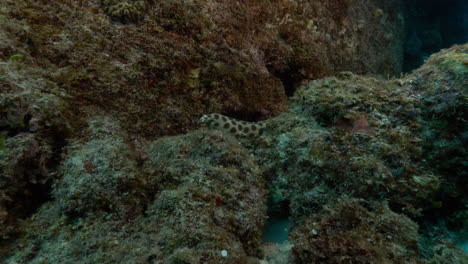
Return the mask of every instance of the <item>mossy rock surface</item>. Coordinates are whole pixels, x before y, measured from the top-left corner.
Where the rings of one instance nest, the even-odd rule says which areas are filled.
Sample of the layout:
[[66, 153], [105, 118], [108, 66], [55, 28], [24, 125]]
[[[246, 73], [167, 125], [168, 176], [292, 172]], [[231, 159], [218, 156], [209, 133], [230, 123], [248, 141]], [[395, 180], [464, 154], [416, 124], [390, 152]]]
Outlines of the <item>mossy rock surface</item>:
[[[216, 131], [198, 131], [183, 136], [165, 137], [145, 144], [128, 141], [129, 137], [113, 118], [98, 112], [90, 119], [84, 132], [86, 137], [70, 141], [65, 151], [67, 157], [60, 168], [61, 178], [52, 185], [52, 201], [43, 205], [35, 215], [35, 220], [28, 223], [27, 243], [22, 246], [24, 250], [12, 256], [9, 260], [22, 262], [32, 258], [33, 262], [74, 261], [101, 262], [165, 261], [180, 260], [215, 263], [222, 260], [221, 251], [228, 250], [232, 263], [239, 263], [256, 254], [261, 242], [261, 231], [266, 210], [266, 194], [260, 168], [257, 163], [233, 136]], [[89, 252], [86, 257], [79, 252]]]
[[[204, 113], [219, 112], [253, 121], [272, 117], [287, 109], [287, 99], [304, 80], [319, 78], [345, 70], [361, 73], [396, 74], [401, 67], [401, 58], [395, 56], [401, 47], [402, 24], [397, 15], [399, 5], [372, 0], [315, 2], [301, 1], [297, 3], [260, 1], [254, 3], [225, 1], [147, 1], [135, 0], [65, 1], [56, 2], [20, 0], [5, 0], [0, 13], [0, 61], [8, 61], [12, 55], [20, 54], [25, 75], [34, 75], [62, 89], [78, 115], [85, 107], [97, 105], [116, 116], [125, 130], [148, 138], [183, 133], [198, 126], [195, 121]], [[392, 34], [394, 38], [383, 42], [379, 35]], [[375, 17], [376, 9], [384, 13], [382, 17]]]
[[[441, 259], [463, 259], [450, 242], [436, 246], [433, 242], [414, 246], [418, 238], [411, 217], [422, 227], [426, 214], [445, 222], [441, 214], [451, 215], [450, 226], [461, 227], [467, 198], [463, 188], [466, 184], [466, 63], [467, 45], [456, 46], [434, 55], [420, 68], [400, 79], [381, 79], [374, 75], [399, 73], [402, 25], [393, 2], [364, 0], [354, 1], [245, 2], [227, 1], [145, 1], [143, 9], [138, 1], [54, 1], [4, 0], [0, 12], [0, 233], [4, 241], [0, 249], [0, 256], [10, 262], [27, 263], [82, 262], [93, 263], [257, 263], [263, 258], [261, 237], [266, 216], [268, 189], [282, 212], [290, 215], [293, 227], [290, 239], [296, 242], [294, 260], [298, 264], [318, 257], [309, 251], [318, 245], [310, 234], [298, 234], [322, 218], [339, 227], [350, 227], [350, 232], [339, 229], [344, 238], [361, 237], [361, 231], [383, 243], [373, 246], [361, 239], [362, 249], [357, 245], [325, 252], [351, 259], [364, 248], [368, 261], [399, 261], [404, 259], [436, 262]], [[248, 121], [268, 120], [266, 131], [258, 138], [239, 138], [222, 131], [198, 128], [200, 115], [217, 112]], [[400, 241], [389, 239], [371, 217], [390, 223], [395, 219]], [[136, 5], [132, 12], [105, 7], [119, 7], [123, 2]], [[418, 247], [434, 254], [415, 257]]]
[[290, 236], [294, 246], [292, 250], [294, 258], [293, 263], [346, 263], [350, 262], [357, 263], [419, 263], [417, 247], [417, 225], [407, 217], [392, 212], [385, 203], [370, 204], [358, 199], [340, 199], [336, 203], [328, 205], [318, 214], [305, 220]]
[[109, 16], [120, 21], [125, 22], [138, 21], [143, 17], [145, 8], [145, 1], [137, 0], [102, 0], [102, 4], [105, 11]]

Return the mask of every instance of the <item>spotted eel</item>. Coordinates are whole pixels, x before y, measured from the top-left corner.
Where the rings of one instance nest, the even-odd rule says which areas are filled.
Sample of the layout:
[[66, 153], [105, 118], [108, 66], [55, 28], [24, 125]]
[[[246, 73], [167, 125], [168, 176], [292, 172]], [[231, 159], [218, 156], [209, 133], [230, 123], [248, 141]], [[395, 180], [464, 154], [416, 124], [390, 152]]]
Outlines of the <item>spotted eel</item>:
[[222, 129], [238, 136], [256, 137], [260, 135], [266, 126], [264, 122], [249, 122], [237, 120], [220, 114], [209, 114], [203, 115], [200, 119], [200, 123], [208, 124], [209, 126]]

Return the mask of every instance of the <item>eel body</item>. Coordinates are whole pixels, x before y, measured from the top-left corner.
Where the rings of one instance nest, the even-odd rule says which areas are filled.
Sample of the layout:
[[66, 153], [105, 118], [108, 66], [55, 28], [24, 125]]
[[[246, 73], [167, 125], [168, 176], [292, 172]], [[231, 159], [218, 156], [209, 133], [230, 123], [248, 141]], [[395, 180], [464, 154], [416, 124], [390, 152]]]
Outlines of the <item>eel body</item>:
[[229, 132], [238, 136], [255, 137], [260, 135], [266, 126], [264, 122], [249, 122], [237, 120], [220, 114], [208, 114], [204, 115], [200, 118], [200, 122], [208, 125], [215, 128], [219, 128]]

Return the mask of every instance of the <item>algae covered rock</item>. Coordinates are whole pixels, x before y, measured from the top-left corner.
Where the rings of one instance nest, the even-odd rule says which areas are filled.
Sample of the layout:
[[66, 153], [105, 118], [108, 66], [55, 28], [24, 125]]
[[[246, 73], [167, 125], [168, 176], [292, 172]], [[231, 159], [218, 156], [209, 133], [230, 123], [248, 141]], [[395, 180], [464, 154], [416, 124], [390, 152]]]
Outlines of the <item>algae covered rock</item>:
[[130, 21], [136, 21], [142, 17], [143, 15], [145, 5], [145, 1], [137, 0], [103, 0], [102, 3], [104, 7], [105, 12], [110, 16], [123, 22]]
[[290, 235], [294, 247], [292, 248], [293, 258], [293, 263], [408, 263], [420, 263], [418, 257], [418, 226], [406, 216], [397, 214], [391, 211], [385, 203], [368, 203], [362, 200], [354, 199], [340, 199], [336, 203], [328, 205], [318, 214], [304, 220]]
[[216, 263], [223, 260], [222, 251], [228, 251], [230, 263], [239, 263], [259, 254], [257, 251], [261, 242], [261, 234], [266, 208], [264, 182], [256, 160], [231, 136], [215, 131], [200, 131], [182, 136], [162, 138], [152, 142], [129, 143], [128, 138], [114, 119], [96, 112], [88, 124], [85, 141], [71, 139], [62, 168], [62, 178], [53, 185], [53, 200], [41, 207], [29, 229], [26, 242], [18, 246], [23, 249], [11, 257], [10, 261], [51, 261], [126, 262], [142, 261], [155, 262], [166, 261], [170, 262], [185, 261]]
[[[333, 263], [347, 261], [364, 262], [434, 262], [441, 258], [463, 259], [464, 255], [447, 244], [433, 243], [440, 235], [426, 239], [429, 231], [425, 228], [417, 235], [418, 226], [425, 226], [427, 213], [444, 221], [439, 212], [454, 216], [450, 225], [463, 228], [463, 209], [462, 176], [429, 161], [442, 148], [433, 148], [434, 139], [456, 141], [465, 125], [460, 113], [464, 98], [457, 93], [465, 80], [442, 70], [440, 74], [451, 81], [434, 86], [414, 86], [425, 79], [418, 75], [392, 80], [384, 80], [347, 73], [314, 81], [300, 88], [290, 102], [290, 110], [265, 122], [265, 130], [259, 137], [237, 137], [224, 130], [202, 129], [178, 136], [163, 137], [155, 140], [141, 139], [130, 134], [119, 118], [97, 107], [83, 108], [84, 121], [75, 124], [81, 133], [72, 133], [63, 144], [59, 156], [54, 153], [54, 145], [42, 140], [42, 136], [66, 126], [53, 106], [46, 111], [15, 110], [6, 106], [8, 116], [31, 116], [52, 124], [52, 130], [45, 125], [35, 132], [14, 118], [5, 118], [9, 123], [2, 150], [2, 169], [9, 173], [33, 164], [34, 178], [28, 173], [24, 183], [13, 182], [14, 186], [28, 186], [30, 179], [47, 179], [46, 198], [30, 212], [34, 216], [18, 224], [7, 224], [9, 235], [21, 230], [23, 236], [19, 242], [9, 246], [8, 261], [25, 262], [83, 261], [87, 262], [254, 263], [262, 259], [262, 233], [267, 211], [266, 195], [268, 188], [275, 211], [290, 217], [292, 228], [289, 235], [291, 263], [300, 263], [326, 260]], [[444, 109], [458, 109], [446, 115], [455, 127], [428, 126], [442, 101], [426, 101], [414, 92], [419, 91], [435, 98], [451, 90], [457, 95]], [[3, 206], [22, 198], [3, 186]], [[58, 160], [53, 167], [41, 167], [40, 158]], [[461, 160], [464, 148], [459, 144], [459, 152], [450, 152], [453, 160]], [[464, 49], [455, 47], [441, 53], [451, 55]], [[35, 105], [43, 95], [37, 97], [31, 95], [28, 105]], [[14, 103], [15, 94], [4, 97]], [[12, 134], [12, 127], [20, 128], [17, 135]], [[419, 257], [418, 250], [429, 253]], [[453, 203], [453, 197], [461, 198], [458, 203]]]
[[[366, 0], [350, 1], [179, 1], [141, 1], [125, 0], [85, 1], [3, 0], [0, 14], [0, 234], [3, 238], [0, 256], [12, 263], [44, 263], [67, 262], [105, 263], [257, 263], [262, 257], [262, 233], [267, 210], [267, 192], [292, 222], [291, 240], [297, 264], [325, 257], [333, 261], [336, 257], [365, 262], [417, 260], [416, 225], [405, 216], [416, 217], [440, 208], [454, 214], [454, 226], [461, 226], [466, 168], [466, 109], [466, 45], [451, 48], [433, 56], [419, 69], [402, 79], [384, 80], [350, 73], [395, 74], [401, 69], [401, 49], [402, 21], [396, 2]], [[217, 112], [248, 121], [268, 119], [265, 132], [257, 138], [238, 138], [223, 131], [202, 129], [197, 131], [199, 116]], [[458, 253], [446, 246], [427, 245], [434, 251], [433, 259], [459, 259]], [[321, 243], [328, 238], [344, 238], [333, 245]], [[321, 232], [304, 233], [317, 224]], [[379, 243], [373, 246], [363, 235], [373, 238]], [[355, 245], [348, 242], [355, 237], [360, 243]]]
[[422, 111], [423, 121], [422, 119], [423, 129], [422, 135], [424, 139], [423, 144], [427, 160], [444, 175], [445, 183], [443, 187], [444, 196], [461, 197], [467, 199], [464, 187], [468, 185], [466, 177], [468, 173], [466, 160], [467, 152], [466, 148], [468, 137], [467, 133], [466, 106], [468, 102], [467, 94], [468, 80], [468, 45], [466, 44], [447, 49], [431, 56], [424, 65], [402, 80], [402, 84], [409, 88], [413, 97], [418, 99], [417, 107]]
[[[294, 226], [289, 239], [303, 239], [294, 250], [297, 263], [323, 261], [338, 263], [349, 254], [353, 260], [365, 262], [369, 259], [392, 256], [395, 260], [380, 259], [375, 262], [395, 261], [399, 262], [436, 261], [442, 253], [434, 241], [442, 239], [466, 241], [466, 193], [462, 191], [466, 185], [466, 146], [463, 142], [467, 124], [464, 118], [466, 99], [466, 78], [460, 77], [466, 69], [463, 57], [466, 52], [466, 45], [451, 48], [433, 56], [426, 64], [411, 75], [399, 80], [382, 80], [345, 73], [338, 76], [314, 81], [298, 89], [291, 102], [290, 111], [270, 120], [264, 134], [253, 143], [255, 153], [265, 169], [265, 175], [269, 180], [269, 187], [276, 211], [291, 217]], [[413, 229], [411, 236], [413, 243], [398, 246], [404, 249], [389, 253], [396, 246], [388, 244], [360, 260], [356, 251], [365, 252], [364, 248], [375, 245], [361, 243], [362, 248], [343, 249], [340, 240], [345, 235], [337, 236], [337, 242], [333, 245], [329, 235], [324, 237], [325, 241], [317, 241], [317, 249], [311, 249], [315, 232], [304, 231], [310, 223], [309, 218], [318, 223], [325, 206], [334, 215], [347, 200], [355, 197], [370, 201], [387, 201], [390, 206], [386, 210], [397, 218], [397, 214], [404, 214], [418, 220], [418, 225], [425, 227], [421, 230], [422, 244], [416, 246], [417, 236], [414, 222], [401, 223]], [[447, 255], [453, 254], [452, 259], [464, 259], [460, 251], [447, 249]], [[417, 255], [418, 247], [426, 254]], [[443, 121], [448, 125], [434, 125]], [[359, 239], [352, 234], [350, 240]], [[399, 239], [397, 243], [408, 240]]]
[[198, 132], [182, 137], [164, 138], [155, 142], [149, 146], [148, 161], [144, 166], [144, 170], [154, 177], [150, 178], [163, 190], [148, 208], [148, 213], [155, 216], [163, 222], [161, 232], [165, 238], [161, 244], [165, 253], [169, 253], [169, 259], [194, 259], [198, 262], [210, 261], [214, 263], [222, 260], [220, 252], [226, 249], [231, 257], [229, 261], [240, 261], [248, 256], [256, 256], [261, 240], [261, 229], [263, 225], [266, 210], [264, 181], [256, 160], [231, 136], [218, 131], [212, 132]]
[[41, 79], [35, 74], [28, 76], [23, 68], [27, 67], [22, 63], [11, 60], [0, 65], [0, 206], [0, 237], [7, 239], [12, 234], [18, 233], [18, 220], [29, 216], [50, 198], [50, 187], [56, 177], [63, 147], [66, 139], [72, 131], [71, 125], [69, 121], [70, 117], [69, 105], [61, 95], [59, 89], [51, 83]]
[[271, 121], [270, 129], [259, 142], [259, 147], [256, 151], [272, 180], [272, 186], [291, 201], [291, 214], [295, 217], [308, 214], [319, 208], [320, 204], [338, 195], [350, 195], [366, 199], [389, 199], [392, 205], [415, 214], [422, 208], [430, 207], [440, 184], [440, 176], [424, 159], [421, 130], [421, 125], [418, 119], [419, 112], [415, 107], [416, 100], [410, 97], [407, 91], [390, 82], [358, 76], [335, 77], [318, 80], [299, 88], [293, 100], [290, 113], [281, 115]]
[[136, 164], [135, 154], [125, 140], [125, 135], [120, 127], [108, 116], [99, 116], [89, 120], [88, 136], [79, 140], [69, 142], [67, 149], [67, 157], [63, 160], [62, 176], [60, 180], [56, 181], [52, 193], [60, 209], [65, 215], [76, 216], [101, 212], [124, 214], [132, 208], [135, 210], [142, 206], [139, 198], [140, 190], [142, 184], [137, 177], [139, 173]]
[[23, 54], [28, 60], [28, 71], [37, 71], [39, 77], [65, 90], [76, 114], [80, 114], [82, 107], [98, 105], [118, 118], [123, 128], [149, 138], [186, 132], [198, 126], [195, 120], [205, 113], [220, 112], [251, 120], [266, 119], [287, 110], [287, 96], [291, 96], [302, 81], [332, 75], [345, 69], [361, 73], [396, 74], [401, 67], [400, 49], [403, 27], [398, 4], [376, 0], [296, 2], [284, 1], [277, 2], [189, 1], [172, 0], [168, 1], [118, 0], [86, 1], [55, 1], [5, 0], [0, 11], [0, 59], [5, 60], [15, 54]]

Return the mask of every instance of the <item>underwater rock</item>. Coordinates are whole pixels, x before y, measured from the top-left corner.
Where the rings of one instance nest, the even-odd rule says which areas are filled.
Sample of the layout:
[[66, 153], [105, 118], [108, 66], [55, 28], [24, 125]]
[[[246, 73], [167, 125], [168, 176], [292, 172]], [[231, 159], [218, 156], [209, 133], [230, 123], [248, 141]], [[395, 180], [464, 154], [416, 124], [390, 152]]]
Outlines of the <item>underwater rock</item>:
[[[314, 233], [298, 235], [298, 230], [312, 225], [311, 220], [321, 216], [347, 226], [347, 208], [358, 208], [360, 223], [369, 223], [369, 237], [380, 238], [385, 233], [367, 216], [399, 218], [396, 227], [409, 231], [398, 243], [385, 236], [367, 257], [373, 260], [373, 252], [387, 252], [390, 259], [416, 258], [414, 223], [406, 220], [437, 208], [457, 215], [466, 198], [463, 188], [466, 184], [466, 143], [465, 97], [467, 45], [457, 46], [434, 55], [414, 73], [401, 79], [383, 80], [350, 73], [395, 74], [401, 70], [402, 21], [395, 1], [278, 1], [239, 2], [235, 1], [145, 1], [137, 17], [109, 14], [100, 1], [57, 1], [3, 0], [0, 14], [0, 234], [4, 239], [0, 247], [0, 258], [12, 263], [86, 262], [91, 263], [256, 263], [263, 259], [262, 233], [267, 213], [266, 196], [269, 189], [291, 222], [290, 244], [283, 248], [288, 257], [293, 246], [297, 263], [316, 257], [307, 253], [314, 246]], [[201, 114], [220, 113], [248, 121], [265, 120], [265, 132], [257, 137], [238, 138], [228, 132], [205, 128], [193, 131]], [[435, 252], [434, 260], [452, 253], [444, 249]], [[349, 227], [358, 236], [363, 225]], [[454, 218], [455, 226], [460, 226], [461, 216]], [[360, 252], [358, 245], [347, 252]], [[402, 251], [388, 251], [391, 245]], [[337, 210], [338, 216], [324, 209]], [[135, 2], [128, 0], [105, 3]]]
[[35, 74], [28, 75], [22, 68], [23, 63], [11, 61], [0, 64], [0, 86], [1, 90], [0, 99], [0, 239], [9, 239], [19, 232], [17, 224], [22, 219], [30, 216], [45, 202], [50, 199], [50, 188], [55, 179], [65, 141], [71, 132], [69, 105], [60, 94], [60, 89], [41, 79]]
[[91, 119], [85, 132], [87, 137], [70, 141], [62, 168], [62, 177], [53, 186], [53, 200], [42, 207], [31, 222], [27, 236], [27, 243], [18, 245], [22, 249], [8, 260], [20, 262], [28, 260], [50, 262], [54, 260], [71, 260], [93, 262], [127, 262], [191, 261], [195, 263], [217, 263], [225, 257], [219, 253], [226, 250], [230, 263], [243, 263], [256, 254], [261, 242], [261, 234], [266, 208], [264, 184], [260, 169], [255, 160], [232, 136], [214, 131], [200, 131], [177, 137], [166, 137], [147, 143], [129, 143], [128, 138], [113, 118], [98, 113]]
[[468, 172], [466, 161], [467, 153], [467, 143], [466, 139], [467, 127], [466, 121], [467, 111], [466, 107], [468, 99], [466, 95], [468, 84], [468, 45], [466, 44], [444, 50], [431, 56], [424, 65], [405, 78], [400, 81], [417, 101], [415, 107], [421, 111], [422, 139], [421, 144], [424, 150], [425, 158], [443, 177], [443, 183], [440, 195], [446, 199], [460, 200], [456, 203], [462, 205], [468, 198], [465, 188], [468, 184], [466, 176]]
[[385, 203], [370, 203], [356, 199], [340, 199], [335, 203], [326, 207], [319, 213], [303, 221], [300, 225], [290, 236], [292, 241], [293, 263], [412, 263], [419, 263], [418, 254], [418, 240], [417, 225], [406, 216], [397, 214], [391, 211]]
[[105, 12], [110, 16], [114, 18], [123, 22], [131, 21], [135, 21], [139, 20], [143, 16], [145, 5], [145, 1], [133, 0], [102, 0]]
[[55, 182], [52, 194], [57, 205], [62, 213], [70, 217], [79, 217], [103, 212], [123, 215], [127, 212], [142, 207], [139, 195], [144, 195], [141, 191], [142, 183], [137, 176], [141, 174], [137, 167], [135, 153], [125, 141], [126, 135], [112, 117], [99, 115], [88, 119], [88, 131], [84, 132], [88, 135], [78, 139], [69, 141], [66, 149], [67, 155], [62, 163], [61, 178]]
[[396, 83], [354, 75], [346, 78], [334, 77], [317, 80], [299, 88], [291, 103], [291, 111], [270, 120], [264, 135], [260, 136], [254, 152], [260, 159], [260, 163], [266, 169], [266, 173], [275, 189], [280, 190], [285, 199], [290, 201], [290, 213], [293, 218], [300, 218], [320, 209], [323, 204], [334, 199], [337, 195], [347, 195], [367, 199], [388, 199], [392, 207], [417, 215], [422, 208], [432, 207], [432, 202], [439, 188], [441, 177], [436, 170], [426, 163], [423, 151], [421, 117], [415, 107], [418, 100], [409, 96], [409, 90], [401, 89]]
[[[417, 256], [416, 224], [407, 218], [423, 215], [436, 207], [456, 214], [458, 207], [450, 207], [450, 197], [458, 197], [462, 203], [466, 197], [461, 193], [462, 175], [428, 160], [444, 149], [432, 144], [436, 140], [455, 140], [464, 129], [462, 89], [464, 85], [466, 45], [454, 47], [435, 55], [421, 68], [406, 78], [386, 81], [347, 73], [314, 81], [298, 89], [290, 104], [290, 111], [265, 121], [265, 131], [257, 137], [237, 137], [226, 131], [208, 128], [191, 132], [185, 135], [148, 140], [130, 135], [117, 117], [96, 107], [86, 108], [82, 115], [84, 121], [73, 121], [59, 100], [44, 100], [45, 95], [30, 93], [24, 106], [47, 102], [35, 111], [3, 103], [7, 116], [25, 116], [30, 112], [32, 120], [43, 120], [34, 125], [24, 126], [15, 118], [3, 118], [7, 132], [3, 140], [6, 151], [2, 150], [2, 170], [9, 172], [11, 167], [34, 169], [42, 179], [47, 179], [45, 198], [30, 211], [33, 216], [20, 223], [6, 222], [9, 234], [15, 234], [1, 250], [10, 262], [49, 262], [53, 260], [70, 260], [94, 262], [196, 262], [215, 263], [225, 260], [229, 263], [256, 262], [263, 258], [288, 259], [297, 263], [310, 261], [325, 255], [332, 261], [342, 257], [362, 261], [387, 259], [397, 261], [407, 258], [422, 261], [430, 261], [450, 252], [439, 252], [436, 245], [429, 243], [420, 246], [426, 252], [435, 252], [430, 256]], [[267, 188], [274, 195], [291, 221], [290, 235], [283, 256], [272, 256], [262, 244], [262, 233], [265, 222]], [[376, 245], [364, 240], [357, 244], [339, 240], [336, 245], [315, 242], [333, 238], [332, 229], [340, 232], [340, 238], [359, 238], [364, 235], [380, 242]], [[71, 121], [72, 132], [62, 144], [49, 143], [57, 136], [51, 131], [65, 131]], [[3, 200], [4, 205], [22, 197], [9, 194], [12, 188], [29, 187], [19, 182], [12, 182], [9, 190], [2, 184], [2, 192], [13, 198]], [[462, 168], [463, 146], [457, 145], [458, 151], [450, 152], [453, 162]], [[427, 125], [438, 113], [455, 126]], [[314, 232], [301, 232], [315, 223], [321, 223]], [[40, 159], [53, 160], [55, 165], [43, 167]], [[24, 152], [11, 152], [12, 145], [23, 147]], [[453, 226], [459, 226], [463, 217], [453, 218]], [[448, 93], [453, 100], [436, 100]], [[16, 98], [11, 89], [4, 98]], [[336, 125], [338, 120], [346, 121], [347, 126]], [[372, 127], [373, 133], [361, 133]], [[441, 83], [424, 83], [432, 79]], [[17, 232], [22, 235], [21, 241], [17, 240]], [[33, 199], [42, 197], [33, 192]]]
[[186, 132], [198, 126], [195, 121], [203, 114], [217, 112], [256, 122], [276, 115], [287, 110], [287, 96], [291, 96], [302, 81], [332, 75], [345, 70], [358, 73], [393, 74], [400, 73], [403, 27], [398, 3], [375, 0], [340, 1], [281, 1], [277, 2], [189, 1], [173, 0], [167, 1], [113, 0], [91, 1], [58, 1], [4, 0], [0, 12], [0, 60], [5, 61], [15, 54], [24, 55], [26, 63], [25, 68], [29, 71], [36, 71], [40, 77], [64, 89], [77, 116], [83, 107], [97, 105], [116, 116], [124, 129], [151, 139], [164, 135], [173, 135]]

